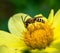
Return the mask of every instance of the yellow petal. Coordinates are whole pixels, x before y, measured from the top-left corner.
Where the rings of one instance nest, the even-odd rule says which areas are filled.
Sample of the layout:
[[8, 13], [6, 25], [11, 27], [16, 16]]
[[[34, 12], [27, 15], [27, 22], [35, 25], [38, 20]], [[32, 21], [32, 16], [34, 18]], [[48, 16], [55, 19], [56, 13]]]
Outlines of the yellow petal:
[[9, 53], [9, 52], [7, 48], [8, 47], [0, 46], [0, 53]]
[[55, 48], [48, 47], [44, 50], [48, 53], [60, 53], [59, 50]]
[[53, 23], [53, 27], [57, 27], [58, 24], [59, 26], [60, 22], [60, 8], [55, 15], [54, 18]]
[[36, 50], [31, 50], [31, 53], [48, 53], [46, 51], [42, 50], [34, 49]]
[[30, 52], [29, 48], [23, 47], [25, 48], [15, 49], [8, 48], [9, 53], [29, 53]]
[[50, 47], [53, 47], [59, 50], [60, 50], [60, 39], [56, 39], [58, 40], [55, 40], [51, 43]]
[[47, 18], [42, 15], [43, 14], [40, 14], [33, 16], [36, 17], [42, 16], [42, 18], [40, 18], [47, 22]]
[[9, 47], [4, 46], [0, 46], [0, 53], [15, 53], [15, 50], [11, 49], [7, 48]]
[[53, 23], [54, 12], [53, 9], [52, 9], [48, 17], [49, 26], [50, 25], [54, 24]]
[[33, 17], [35, 17], [44, 16], [42, 14], [38, 14]]
[[58, 38], [56, 39], [60, 38], [60, 10], [58, 10], [54, 17], [54, 19], [52, 27], [54, 28], [53, 33], [54, 31], [54, 37], [55, 39]]
[[20, 49], [26, 47], [26, 46], [23, 40], [21, 40], [19, 36], [13, 35], [7, 32], [1, 31], [0, 32], [0, 45], [3, 45], [9, 48], [18, 49]]
[[54, 27], [53, 33], [54, 31], [54, 39], [60, 39], [60, 25], [59, 25], [55, 28]]
[[24, 49], [18, 50], [14, 49], [6, 47], [7, 46], [2, 45], [1, 47], [0, 45], [0, 53], [22, 53], [22, 51], [20, 51]]
[[31, 53], [60, 53], [60, 51], [58, 49], [51, 47], [47, 47], [44, 49], [40, 50], [36, 49], [31, 51]]
[[[10, 18], [8, 23], [8, 27], [10, 31], [10, 32], [14, 34], [22, 37], [21, 34], [22, 34], [25, 29], [26, 31], [26, 29], [23, 22], [25, 22], [28, 18], [31, 18], [29, 15], [21, 13], [17, 13], [19, 14], [16, 14], [11, 17]], [[22, 16], [22, 17], [21, 18], [21, 16]], [[26, 19], [25, 20], [25, 18], [26, 18]], [[23, 21], [22, 20], [23, 18]]]

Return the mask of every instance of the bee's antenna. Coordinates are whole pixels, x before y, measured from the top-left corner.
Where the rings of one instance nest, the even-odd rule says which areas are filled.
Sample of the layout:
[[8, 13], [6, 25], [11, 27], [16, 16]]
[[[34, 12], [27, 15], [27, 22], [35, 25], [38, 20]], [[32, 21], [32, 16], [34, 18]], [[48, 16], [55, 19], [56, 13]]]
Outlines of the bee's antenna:
[[24, 21], [25, 21], [27, 16], [25, 16]]
[[23, 16], [21, 16], [21, 18], [24, 24]]
[[25, 16], [24, 20], [22, 15], [21, 18], [24, 24], [26, 19], [27, 16]]

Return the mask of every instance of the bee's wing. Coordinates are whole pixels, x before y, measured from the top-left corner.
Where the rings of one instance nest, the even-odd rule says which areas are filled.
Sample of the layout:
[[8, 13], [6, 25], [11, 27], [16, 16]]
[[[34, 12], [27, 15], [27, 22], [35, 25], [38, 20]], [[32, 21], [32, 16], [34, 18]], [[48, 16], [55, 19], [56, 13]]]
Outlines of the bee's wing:
[[[32, 18], [28, 15], [23, 13], [19, 13], [14, 15], [12, 17], [11, 16], [8, 23], [8, 27], [10, 32], [16, 35], [18, 35], [21, 36], [24, 30], [27, 29], [24, 26], [23, 20], [26, 21], [28, 18]], [[22, 20], [22, 19], [24, 19]], [[26, 18], [25, 18], [26, 17]]]

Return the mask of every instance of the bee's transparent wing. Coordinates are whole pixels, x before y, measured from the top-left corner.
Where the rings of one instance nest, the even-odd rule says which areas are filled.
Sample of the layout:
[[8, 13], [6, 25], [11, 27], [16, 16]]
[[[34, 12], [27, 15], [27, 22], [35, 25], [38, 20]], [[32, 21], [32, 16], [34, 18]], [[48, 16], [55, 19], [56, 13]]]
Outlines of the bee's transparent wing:
[[9, 31], [13, 34], [20, 36], [22, 36], [24, 30], [26, 30], [26, 29], [23, 22], [25, 22], [28, 18], [32, 18], [28, 15], [23, 13], [20, 13], [16, 14], [11, 17], [10, 18], [8, 24]]

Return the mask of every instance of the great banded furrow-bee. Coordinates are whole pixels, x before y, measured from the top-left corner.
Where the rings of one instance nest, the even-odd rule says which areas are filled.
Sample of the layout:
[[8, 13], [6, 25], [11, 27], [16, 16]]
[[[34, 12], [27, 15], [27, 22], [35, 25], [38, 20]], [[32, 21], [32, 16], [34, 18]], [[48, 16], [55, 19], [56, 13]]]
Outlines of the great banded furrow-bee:
[[28, 24], [32, 23], [36, 22], [34, 21], [45, 23], [45, 22], [42, 18], [41, 20], [42, 16], [34, 17], [35, 18], [30, 18], [25, 21], [25, 20], [27, 16], [25, 16], [24, 20], [22, 16], [21, 15], [22, 20], [25, 25], [26, 29], [28, 25]]

